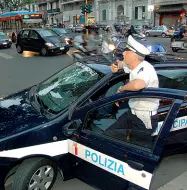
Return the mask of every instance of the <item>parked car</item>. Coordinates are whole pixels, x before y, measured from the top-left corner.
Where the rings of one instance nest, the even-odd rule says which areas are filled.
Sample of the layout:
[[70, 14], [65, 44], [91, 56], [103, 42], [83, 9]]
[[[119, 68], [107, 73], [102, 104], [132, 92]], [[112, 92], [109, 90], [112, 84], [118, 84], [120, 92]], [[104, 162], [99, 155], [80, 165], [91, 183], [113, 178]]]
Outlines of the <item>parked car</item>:
[[12, 41], [4, 32], [0, 31], [0, 48], [10, 48], [12, 44]]
[[72, 44], [72, 41], [77, 34], [71, 33], [64, 28], [52, 28], [51, 30], [66, 41], [68, 44]]
[[171, 37], [173, 35], [174, 31], [174, 30], [171, 29], [170, 31], [166, 26], [157, 26], [152, 29], [150, 30], [147, 30], [145, 33], [147, 37], [150, 36], [160, 36], [164, 38], [168, 36]]
[[[153, 88], [135, 92], [130, 92], [116, 93], [116, 89], [127, 82], [129, 77], [127, 73], [120, 71], [116, 74], [112, 74], [109, 66], [98, 64], [88, 64], [76, 62], [57, 73], [40, 84], [0, 99], [0, 131], [0, 189], [4, 189], [4, 184], [7, 179], [13, 175], [12, 190], [20, 190], [42, 188], [48, 190], [52, 187], [56, 179], [58, 170], [62, 175], [64, 181], [76, 177], [93, 186], [99, 189], [112, 189], [124, 190], [132, 187], [138, 190], [149, 189], [155, 168], [158, 167], [163, 157], [174, 154], [185, 153], [187, 144], [186, 105], [186, 97], [187, 91], [183, 91], [187, 86], [186, 77], [187, 69], [187, 65], [179, 65], [175, 64], [169, 65], [155, 65], [159, 78], [160, 88], [155, 89]], [[141, 131], [132, 131], [132, 137], [130, 142], [126, 141], [124, 134], [126, 130], [117, 130], [106, 132], [105, 130], [118, 119], [121, 114], [127, 109], [129, 98], [156, 98], [160, 100], [160, 105], [158, 110], [159, 118], [158, 126], [151, 136]], [[113, 103], [119, 101], [123, 101], [122, 107], [120, 106], [115, 118], [111, 119], [109, 116]]]
[[41, 56], [45, 56], [52, 53], [61, 53], [59, 52], [67, 53], [65, 52], [69, 51], [69, 46], [65, 40], [60, 38], [60, 37], [50, 30], [42, 29], [24, 29], [20, 31], [17, 38], [16, 48], [18, 53], [22, 53], [25, 50], [40, 52]]

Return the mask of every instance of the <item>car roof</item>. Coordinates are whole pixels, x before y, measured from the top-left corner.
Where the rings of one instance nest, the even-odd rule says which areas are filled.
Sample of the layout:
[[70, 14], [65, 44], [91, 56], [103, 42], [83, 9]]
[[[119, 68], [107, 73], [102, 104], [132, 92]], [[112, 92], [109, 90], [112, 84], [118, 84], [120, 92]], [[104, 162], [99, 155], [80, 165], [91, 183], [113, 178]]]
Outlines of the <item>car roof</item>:
[[[89, 56], [87, 60], [86, 57], [82, 63], [87, 65], [92, 68], [106, 75], [108, 75], [112, 73], [111, 68], [110, 70], [110, 66], [112, 63], [110, 64], [103, 56], [103, 59], [101, 54], [100, 57], [95, 58], [97, 57], [95, 56]], [[151, 64], [153, 65], [155, 69], [187, 69], [187, 63], [186, 65], [187, 61], [186, 63], [177, 63], [176, 65], [176, 62], [169, 62], [171, 63], [167, 62], [168, 63], [161, 62], [163, 63], [155, 63]], [[97, 64], [95, 60], [97, 59], [101, 60], [101, 63], [103, 60], [103, 64]], [[89, 59], [91, 58], [93, 57], [93, 60], [90, 61]]]

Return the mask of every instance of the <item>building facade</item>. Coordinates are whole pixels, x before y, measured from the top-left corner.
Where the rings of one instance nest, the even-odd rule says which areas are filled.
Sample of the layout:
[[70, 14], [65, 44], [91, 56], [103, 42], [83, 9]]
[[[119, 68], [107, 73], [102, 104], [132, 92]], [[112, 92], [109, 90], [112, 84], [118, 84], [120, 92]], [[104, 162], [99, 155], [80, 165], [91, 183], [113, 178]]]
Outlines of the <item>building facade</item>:
[[44, 23], [47, 24], [51, 24], [49, 25], [56, 24], [62, 23], [63, 18], [62, 17], [62, 13], [60, 9], [60, 1], [58, 0], [36, 0], [36, 4], [38, 5], [39, 12], [43, 14], [44, 16]]
[[154, 3], [153, 1], [155, 8], [154, 12], [155, 14], [155, 25], [159, 25], [163, 24], [169, 27], [173, 27], [172, 26], [176, 28], [180, 27], [181, 24], [187, 24], [187, 15], [185, 14], [187, 11], [187, 0], [177, 0], [179, 1], [171, 0], [154, 0]]
[[98, 22], [100, 23], [107, 24], [111, 24], [115, 23], [122, 24], [127, 23], [131, 24], [148, 25], [153, 22], [153, 18], [151, 16], [152, 13], [148, 11], [148, 7], [151, 3], [151, 1], [149, 0], [98, 0], [98, 12], [99, 10], [98, 17]]
[[[81, 0], [62, 0], [60, 1], [61, 7], [61, 9], [63, 13], [63, 21], [65, 25], [74, 24], [84, 24], [84, 16], [81, 12], [81, 8], [80, 8], [82, 4], [84, 4], [85, 1]], [[93, 0], [89, 2], [92, 3], [93, 8], [93, 12], [90, 14], [89, 15], [88, 22], [91, 24], [96, 22], [96, 5], [96, 1]]]

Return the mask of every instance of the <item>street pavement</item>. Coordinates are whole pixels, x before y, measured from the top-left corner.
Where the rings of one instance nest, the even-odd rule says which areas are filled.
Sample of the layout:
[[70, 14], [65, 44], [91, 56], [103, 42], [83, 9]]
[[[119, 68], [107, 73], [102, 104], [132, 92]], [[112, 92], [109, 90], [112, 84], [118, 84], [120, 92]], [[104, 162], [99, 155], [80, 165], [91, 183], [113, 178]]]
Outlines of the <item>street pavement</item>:
[[[0, 96], [7, 95], [31, 86], [44, 80], [58, 71], [62, 69], [71, 63], [72, 63], [72, 59], [67, 55], [61, 55], [45, 57], [41, 57], [36, 53], [30, 53], [26, 52], [22, 55], [19, 55], [16, 51], [14, 44], [11, 49], [0, 49], [0, 88], [1, 86]], [[185, 180], [187, 176], [187, 154], [183, 155], [177, 155], [166, 158], [161, 162], [160, 166], [155, 173], [153, 182], [153, 186], [150, 190], [178, 190], [187, 189], [187, 180]], [[95, 189], [77, 179], [73, 179], [63, 183], [59, 175], [56, 182], [52, 190], [61, 190], [62, 188], [66, 190], [76, 189], [79, 190], [90, 190]], [[163, 44], [169, 53], [173, 53], [170, 48], [170, 38], [151, 38], [147, 38], [150, 43], [156, 43]], [[176, 53], [174, 54], [187, 58], [187, 51]], [[11, 190], [11, 181], [8, 181], [6, 190]]]

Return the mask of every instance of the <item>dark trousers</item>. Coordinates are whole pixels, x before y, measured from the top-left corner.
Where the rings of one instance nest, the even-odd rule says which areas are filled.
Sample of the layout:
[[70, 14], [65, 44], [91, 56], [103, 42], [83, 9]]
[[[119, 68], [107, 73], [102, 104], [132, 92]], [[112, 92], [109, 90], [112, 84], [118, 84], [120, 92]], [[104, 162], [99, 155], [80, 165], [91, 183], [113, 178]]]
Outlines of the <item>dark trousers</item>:
[[158, 123], [158, 115], [151, 116], [152, 129], [147, 129], [144, 124], [142, 120], [140, 119], [135, 115], [131, 113], [131, 110], [129, 110], [121, 115], [117, 121], [109, 127], [106, 131], [111, 130], [118, 129], [122, 129], [133, 130], [140, 131], [152, 134], [152, 132], [154, 132], [157, 127]]

